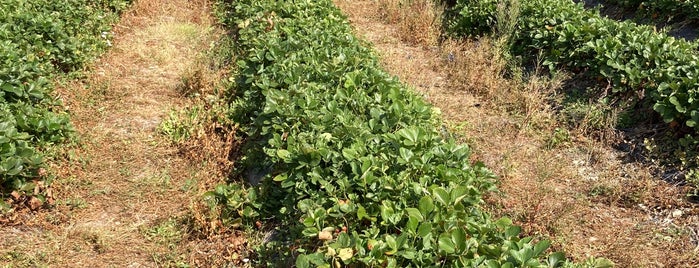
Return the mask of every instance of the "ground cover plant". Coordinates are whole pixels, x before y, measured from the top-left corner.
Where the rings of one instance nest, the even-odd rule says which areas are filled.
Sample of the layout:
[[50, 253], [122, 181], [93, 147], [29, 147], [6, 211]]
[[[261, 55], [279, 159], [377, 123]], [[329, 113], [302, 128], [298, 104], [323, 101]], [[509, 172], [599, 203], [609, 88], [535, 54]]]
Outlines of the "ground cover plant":
[[40, 169], [43, 163], [42, 150], [47, 146], [61, 142], [68, 138], [72, 130], [68, 116], [60, 107], [60, 103], [52, 94], [52, 80], [59, 74], [80, 70], [85, 63], [95, 58], [98, 53], [109, 46], [110, 24], [118, 18], [118, 13], [127, 6], [129, 0], [110, 0], [90, 1], [82, 0], [52, 1], [48, 0], [34, 1], [8, 0], [0, 3], [0, 191], [5, 193], [15, 190], [31, 191], [34, 185], [30, 181], [45, 175]]
[[[372, 51], [352, 35], [350, 25], [330, 1], [219, 1], [219, 15], [236, 39], [234, 46], [238, 69], [231, 80], [237, 81], [230, 90], [230, 117], [240, 124], [237, 132], [245, 141], [235, 176], [247, 182], [221, 185], [206, 195], [213, 205], [221, 204], [224, 222], [271, 231], [269, 235], [258, 247], [254, 265], [308, 267], [313, 266], [452, 267], [475, 266], [498, 267], [547, 267], [572, 266], [562, 253], [547, 253], [549, 241], [520, 236], [520, 228], [512, 225], [509, 219], [492, 219], [480, 209], [483, 192], [493, 190], [493, 174], [480, 164], [469, 162], [469, 147], [459, 144], [439, 130], [440, 120], [437, 112], [381, 69]], [[605, 264], [592, 259], [589, 264]]]
[[681, 21], [685, 20], [690, 21], [699, 21], [699, 2], [691, 0], [657, 0], [653, 1], [635, 0], [607, 0], [606, 2], [624, 7], [629, 9], [633, 9], [639, 11], [644, 15], [656, 19], [662, 18], [668, 21]]
[[[499, 31], [507, 33], [507, 50], [524, 63], [539, 62], [553, 70], [561, 69], [584, 74], [587, 80], [597, 81], [599, 86], [589, 88], [595, 92], [586, 92], [591, 96], [603, 96], [605, 101], [610, 103], [619, 101], [627, 112], [622, 118], [625, 124], [633, 124], [646, 114], [636, 112], [644, 109], [656, 111], [658, 116], [673, 129], [675, 135], [680, 137], [675, 145], [683, 155], [684, 166], [692, 168], [697, 166], [695, 133], [699, 128], [699, 103], [697, 97], [699, 65], [699, 54], [695, 43], [673, 38], [648, 26], [639, 25], [628, 21], [617, 21], [600, 16], [596, 10], [586, 10], [581, 3], [577, 4], [569, 0], [508, 1], [502, 2], [483, 0], [465, 0], [457, 2], [450, 12], [447, 27], [452, 33], [467, 36], [479, 36]], [[503, 31], [501, 26], [507, 23], [499, 10], [516, 10], [518, 15], [511, 18], [514, 26], [511, 32]]]

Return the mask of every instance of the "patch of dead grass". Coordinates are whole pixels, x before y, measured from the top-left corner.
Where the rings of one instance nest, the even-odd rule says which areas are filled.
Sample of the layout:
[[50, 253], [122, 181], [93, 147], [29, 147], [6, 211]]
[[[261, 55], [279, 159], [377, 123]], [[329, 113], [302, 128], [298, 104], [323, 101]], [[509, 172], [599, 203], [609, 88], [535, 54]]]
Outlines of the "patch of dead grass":
[[410, 8], [397, 6], [398, 1], [355, 1], [337, 0], [336, 4], [348, 15], [358, 34], [374, 44], [386, 69], [422, 94], [441, 111], [446, 123], [462, 142], [468, 143], [473, 149], [473, 161], [482, 161], [499, 176], [499, 192], [486, 196], [488, 210], [496, 216], [507, 216], [523, 227], [525, 235], [548, 238], [554, 242], [554, 250], [562, 250], [577, 261], [593, 256], [610, 258], [621, 267], [691, 267], [699, 264], [696, 223], [699, 218], [697, 207], [684, 199], [685, 190], [655, 179], [649, 167], [629, 160], [627, 156], [608, 146], [614, 135], [595, 135], [601, 129], [589, 128], [584, 123], [570, 130], [551, 105], [557, 102], [566, 77], [561, 76], [552, 78], [536, 75], [518, 77], [509, 73], [507, 62], [498, 55], [496, 41], [487, 38], [463, 41], [445, 41], [436, 49], [410, 42], [401, 29], [406, 22], [401, 16], [389, 14], [410, 14]]
[[428, 0], [413, 0], [409, 1], [401, 0], [378, 0], [377, 16], [381, 17], [385, 22], [396, 25], [396, 28], [402, 40], [414, 45], [419, 45], [427, 47], [437, 45], [439, 38], [441, 23], [441, 13], [443, 9], [436, 1]]

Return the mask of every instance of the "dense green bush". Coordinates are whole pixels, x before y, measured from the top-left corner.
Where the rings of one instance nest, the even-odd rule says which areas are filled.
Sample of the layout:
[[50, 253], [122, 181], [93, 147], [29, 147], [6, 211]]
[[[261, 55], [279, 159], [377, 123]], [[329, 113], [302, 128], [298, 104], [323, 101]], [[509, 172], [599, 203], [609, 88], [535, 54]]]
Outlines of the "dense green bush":
[[56, 74], [80, 70], [84, 64], [92, 59], [109, 45], [110, 25], [117, 17], [117, 12], [125, 8], [129, 1], [125, 0], [102, 0], [98, 1], [76, 0], [55, 1], [47, 0], [28, 1], [18, 0], [0, 1], [0, 116], [0, 177], [0, 191], [17, 190], [29, 179], [38, 177], [37, 169], [42, 163], [41, 147], [63, 141], [72, 130], [67, 114], [60, 112], [59, 102], [51, 96], [51, 80]]
[[562, 253], [554, 253], [545, 258], [549, 242], [520, 237], [520, 230], [507, 219], [493, 220], [481, 210], [482, 192], [493, 189], [493, 174], [480, 164], [469, 164], [469, 148], [441, 135], [438, 130], [439, 118], [434, 109], [382, 70], [371, 50], [354, 37], [346, 20], [330, 1], [265, 1], [220, 1], [222, 21], [234, 33], [238, 68], [235, 87], [231, 89], [231, 117], [241, 125], [238, 132], [247, 141], [237, 167], [240, 179], [260, 182], [243, 187], [238, 183], [219, 186], [205, 196], [215, 204], [222, 204], [224, 221], [275, 226], [276, 233], [258, 248], [255, 265], [274, 267], [340, 266], [365, 267], [554, 267], [569, 264]]

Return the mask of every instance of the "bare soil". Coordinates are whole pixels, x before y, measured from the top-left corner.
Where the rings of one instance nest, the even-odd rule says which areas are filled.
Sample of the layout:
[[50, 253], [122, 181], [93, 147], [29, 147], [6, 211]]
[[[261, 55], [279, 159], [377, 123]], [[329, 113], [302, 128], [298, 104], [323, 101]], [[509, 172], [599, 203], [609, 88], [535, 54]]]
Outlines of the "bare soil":
[[[202, 52], [207, 50], [218, 34], [210, 13], [211, 4], [205, 0], [137, 0], [114, 29], [113, 47], [92, 66], [84, 79], [65, 82], [57, 92], [71, 115], [79, 137], [79, 145], [67, 146], [49, 169], [57, 178], [49, 189], [54, 201], [37, 211], [21, 208], [3, 218], [0, 230], [0, 267], [164, 267], [187, 265], [198, 267], [240, 263], [239, 252], [247, 240], [238, 233], [223, 228], [219, 222], [208, 217], [206, 208], [202, 208], [200, 196], [226, 177], [216, 156], [211, 154], [196, 154], [211, 148], [185, 152], [158, 131], [159, 126], [172, 110], [189, 105], [181, 90], [183, 77], [198, 67]], [[232, 145], [223, 142], [209, 145], [214, 148], [228, 148]]]
[[[473, 161], [482, 161], [499, 176], [499, 193], [490, 194], [486, 206], [493, 215], [510, 217], [525, 229], [525, 234], [554, 241], [553, 249], [565, 251], [573, 260], [579, 261], [591, 257], [606, 257], [621, 267], [696, 267], [699, 263], [699, 224], [699, 208], [685, 199], [687, 189], [669, 184], [653, 176], [650, 168], [629, 159], [628, 155], [613, 149], [609, 140], [599, 140], [584, 134], [588, 131], [570, 130], [561, 138], [554, 134], [566, 125], [560, 123], [549, 102], [565, 83], [559, 78], [550, 78], [533, 75], [521, 81], [504, 77], [502, 63], [495, 52], [496, 41], [486, 39], [454, 42], [446, 41], [439, 45], [418, 40], [435, 40], [422, 36], [431, 32], [414, 21], [423, 14], [410, 8], [425, 9], [419, 3], [431, 1], [413, 1], [415, 6], [404, 5], [392, 0], [370, 1], [335, 0], [337, 4], [349, 18], [359, 36], [372, 43], [386, 69], [427, 98], [442, 114], [448, 128], [473, 149]], [[422, 24], [439, 23], [435, 17], [424, 16]], [[390, 13], [402, 11], [405, 16]]]

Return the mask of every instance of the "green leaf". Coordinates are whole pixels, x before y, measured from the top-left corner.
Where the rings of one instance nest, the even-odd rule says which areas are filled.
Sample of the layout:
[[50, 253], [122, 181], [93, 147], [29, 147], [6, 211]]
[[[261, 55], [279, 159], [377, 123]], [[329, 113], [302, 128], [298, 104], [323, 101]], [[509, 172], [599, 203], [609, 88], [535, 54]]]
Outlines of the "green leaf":
[[517, 226], [511, 226], [506, 229], [505, 234], [507, 238], [517, 237], [521, 232], [521, 227]]
[[466, 233], [463, 229], [459, 227], [451, 232], [451, 237], [457, 249], [462, 250], [466, 250], [466, 242], [467, 236], [466, 238]]
[[417, 218], [410, 216], [405, 226], [406, 231], [411, 234], [416, 234], [416, 230], [420, 221]]
[[387, 235], [385, 238], [386, 243], [389, 247], [389, 248], [393, 250], [397, 250], [397, 245], [396, 241], [394, 237], [390, 235]]
[[439, 248], [439, 249], [449, 254], [451, 254], [455, 252], [455, 246], [450, 235], [445, 233], [441, 235], [440, 236], [438, 240]]
[[357, 151], [353, 149], [347, 148], [346, 148], [342, 150], [342, 153], [345, 158], [349, 160], [353, 160], [357, 159], [359, 155]]
[[485, 262], [486, 266], [486, 267], [491, 268], [499, 268], [501, 267], [499, 263], [497, 261], [493, 260], [489, 260]]
[[432, 233], [432, 224], [428, 222], [422, 222], [418, 228], [418, 233], [417, 231], [418, 236], [423, 237], [423, 238]]
[[280, 182], [285, 180], [289, 177], [285, 174], [281, 174], [276, 176], [273, 178], [273, 181]]
[[547, 264], [549, 268], [555, 268], [562, 264], [566, 261], [565, 254], [561, 252], [557, 252], [550, 254], [547, 259]]
[[291, 153], [289, 151], [282, 149], [278, 149], [276, 153], [276, 155], [280, 158], [285, 161], [289, 161], [291, 156]]
[[449, 205], [450, 205], [450, 196], [448, 192], [443, 188], [442, 187], [438, 187], [433, 190], [433, 194], [436, 200], [440, 203], [446, 206]]
[[414, 208], [405, 208], [406, 211], [409, 216], [409, 217], [413, 217], [417, 219], [418, 221], [422, 222], [424, 219], [422, 214], [418, 209]]
[[459, 186], [452, 189], [451, 194], [451, 199], [454, 205], [455, 205], [469, 195], [469, 187], [467, 186]]
[[394, 223], [394, 220], [393, 220], [395, 212], [393, 208], [389, 207], [385, 202], [381, 207], [380, 209], [381, 211], [381, 216], [385, 223]]
[[550, 247], [551, 243], [549, 240], [542, 240], [534, 246], [534, 255], [537, 256], [541, 255], [544, 251]]
[[310, 263], [305, 254], [302, 254], [298, 256], [295, 263], [297, 268], [310, 268]]
[[399, 150], [400, 155], [403, 163], [409, 163], [412, 158], [414, 155], [414, 153], [408, 149], [404, 148], [401, 147]]
[[429, 196], [423, 196], [419, 201], [418, 207], [422, 215], [427, 216], [434, 210], [434, 204], [432, 198]]
[[360, 220], [365, 218], [369, 218], [365, 208], [361, 205], [358, 205], [357, 214], [357, 218]]
[[615, 263], [610, 260], [603, 258], [597, 258], [594, 263], [594, 267], [597, 268], [611, 268], [615, 267]]

